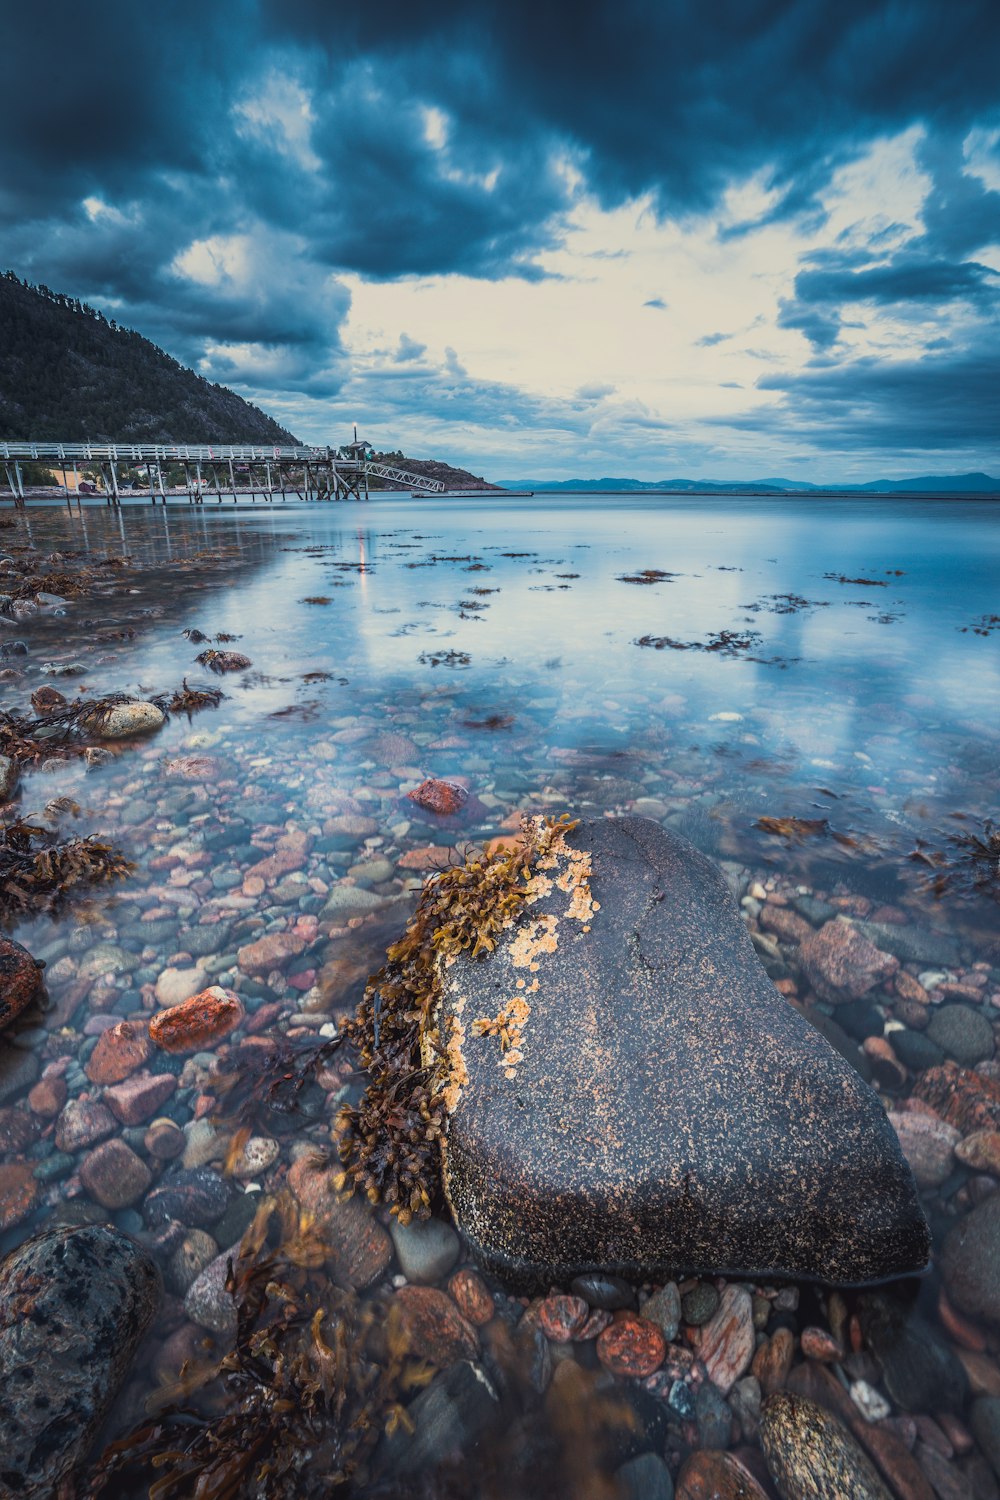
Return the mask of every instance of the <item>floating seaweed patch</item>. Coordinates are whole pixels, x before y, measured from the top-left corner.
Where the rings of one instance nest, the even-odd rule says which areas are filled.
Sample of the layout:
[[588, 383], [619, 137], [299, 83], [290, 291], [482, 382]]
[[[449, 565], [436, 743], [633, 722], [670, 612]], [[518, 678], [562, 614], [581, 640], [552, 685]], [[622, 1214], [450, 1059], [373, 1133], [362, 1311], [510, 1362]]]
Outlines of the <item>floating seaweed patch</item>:
[[880, 614], [868, 616], [867, 618], [874, 623], [887, 624], [897, 623], [905, 616], [900, 612], [887, 611]]
[[216, 643], [231, 643], [243, 638], [241, 634], [236, 634], [224, 632], [219, 632], [215, 637]]
[[331, 596], [319, 595], [314, 596], [306, 596], [298, 602], [309, 605], [329, 605], [332, 601]]
[[184, 677], [181, 687], [170, 694], [159, 695], [150, 700], [166, 714], [186, 713], [190, 717], [194, 713], [204, 709], [217, 707], [226, 695], [219, 689], [191, 688]]
[[929, 872], [924, 888], [939, 897], [950, 891], [963, 895], [984, 894], [1000, 903], [1000, 826], [988, 819], [982, 824], [980, 832], [965, 831], [945, 835], [942, 847], [935, 847], [928, 841], [918, 839], [916, 847], [909, 856], [910, 860], [927, 868]]
[[671, 581], [679, 575], [675, 573], [653, 568], [646, 568], [635, 574], [618, 575], [618, 581], [640, 585], [652, 585], [660, 582]]
[[435, 667], [442, 665], [453, 667], [465, 667], [471, 663], [471, 656], [466, 652], [454, 649], [449, 649], [444, 651], [436, 651], [422, 652], [417, 659], [423, 664]]
[[753, 631], [741, 632], [729, 630], [711, 633], [705, 641], [681, 641], [665, 636], [646, 635], [636, 640], [633, 644], [658, 650], [693, 650], [732, 656], [755, 649], [762, 643], [761, 634]]
[[834, 573], [825, 573], [823, 576], [826, 580], [848, 585], [889, 587], [887, 583], [883, 580], [861, 577], [852, 578]]
[[467, 719], [462, 721], [464, 727], [477, 730], [489, 730], [493, 731], [509, 728], [515, 721], [515, 715], [494, 713], [481, 720]]
[[784, 817], [763, 816], [755, 822], [754, 826], [763, 831], [780, 837], [799, 841], [806, 837], [826, 836], [830, 831], [828, 819], [808, 819], [790, 816]]
[[967, 626], [957, 627], [962, 633], [972, 633], [982, 637], [989, 637], [992, 633], [1000, 628], [1000, 614], [983, 614], [978, 620]]
[[803, 596], [792, 593], [765, 596], [754, 603], [744, 605], [740, 607], [755, 613], [763, 610], [780, 615], [792, 614], [815, 608], [829, 607], [829, 601], [811, 601]]

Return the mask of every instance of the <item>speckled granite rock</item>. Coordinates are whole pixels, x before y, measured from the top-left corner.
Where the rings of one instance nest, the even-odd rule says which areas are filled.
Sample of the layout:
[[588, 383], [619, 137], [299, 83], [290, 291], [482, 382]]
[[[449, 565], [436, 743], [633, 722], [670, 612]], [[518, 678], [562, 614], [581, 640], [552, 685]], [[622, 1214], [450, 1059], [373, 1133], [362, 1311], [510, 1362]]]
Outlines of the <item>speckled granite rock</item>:
[[761, 1444], [774, 1482], [783, 1500], [877, 1500], [893, 1500], [870, 1460], [845, 1427], [824, 1408], [803, 1397], [783, 1392], [770, 1397], [763, 1406], [760, 1427]]
[[0, 1030], [7, 1026], [23, 1011], [39, 992], [41, 985], [41, 971], [29, 952], [19, 944], [8, 938], [0, 936]]
[[155, 1312], [160, 1294], [160, 1276], [152, 1260], [137, 1244], [111, 1226], [89, 1225], [48, 1230], [26, 1241], [0, 1263], [0, 1428], [4, 1437], [0, 1453], [0, 1491], [24, 1497], [49, 1497], [84, 1457], [119, 1388], [135, 1352]]
[[[582, 822], [541, 892], [489, 956], [476, 962], [462, 954], [448, 970], [436, 1025], [452, 1059], [451, 1115], [444, 1155], [445, 1187], [457, 1223], [482, 1263], [527, 1287], [601, 1268], [634, 1277], [669, 1270], [785, 1274], [853, 1284], [920, 1270], [928, 1259], [928, 1233], [909, 1168], [877, 1097], [773, 987], [754, 952], [740, 914], [719, 871], [689, 843], [645, 818]], [[503, 1052], [496, 1021], [503, 1020], [510, 1046]]]

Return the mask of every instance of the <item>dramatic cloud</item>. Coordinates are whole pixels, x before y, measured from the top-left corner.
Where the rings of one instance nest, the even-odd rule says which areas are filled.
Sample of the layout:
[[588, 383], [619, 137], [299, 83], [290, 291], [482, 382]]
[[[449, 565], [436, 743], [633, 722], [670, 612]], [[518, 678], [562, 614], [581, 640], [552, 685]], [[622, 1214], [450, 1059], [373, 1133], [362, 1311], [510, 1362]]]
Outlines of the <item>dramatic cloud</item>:
[[[214, 379], [226, 380], [306, 435], [321, 438], [349, 406], [390, 445], [446, 442], [454, 459], [513, 462], [513, 440], [569, 473], [618, 458], [655, 475], [683, 462], [747, 462], [776, 444], [838, 464], [849, 443], [903, 464], [913, 430], [972, 466], [994, 462], [996, 421], [987, 397], [1000, 283], [1000, 8], [986, 0], [733, 0], [711, 7], [680, 0], [540, 6], [517, 0], [344, 0], [228, 0], [149, 7], [126, 0], [46, 0], [11, 21], [0, 54], [0, 264], [105, 307]], [[851, 436], [867, 410], [871, 423], [863, 443]]]

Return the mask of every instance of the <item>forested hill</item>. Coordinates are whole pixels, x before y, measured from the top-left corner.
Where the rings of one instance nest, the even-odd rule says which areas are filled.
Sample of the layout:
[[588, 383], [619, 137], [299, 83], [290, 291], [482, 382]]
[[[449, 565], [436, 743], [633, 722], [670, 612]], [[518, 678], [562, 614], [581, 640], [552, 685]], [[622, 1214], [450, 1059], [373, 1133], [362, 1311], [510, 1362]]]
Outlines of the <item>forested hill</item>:
[[296, 443], [295, 438], [259, 409], [223, 386], [209, 383], [136, 332], [123, 328], [83, 302], [24, 282], [9, 272], [0, 276], [0, 440], [42, 440], [186, 443], [243, 442], [267, 445]]

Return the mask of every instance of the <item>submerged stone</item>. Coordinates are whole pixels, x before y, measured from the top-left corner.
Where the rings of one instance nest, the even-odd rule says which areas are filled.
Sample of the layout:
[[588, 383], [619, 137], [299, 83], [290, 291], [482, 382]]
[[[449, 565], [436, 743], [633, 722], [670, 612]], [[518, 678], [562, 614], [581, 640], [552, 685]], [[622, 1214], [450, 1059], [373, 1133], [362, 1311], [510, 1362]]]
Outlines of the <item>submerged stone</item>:
[[160, 1276], [150, 1257], [128, 1237], [109, 1226], [86, 1225], [47, 1230], [22, 1244], [0, 1264], [0, 1429], [4, 1433], [0, 1454], [0, 1491], [26, 1497], [50, 1496], [80, 1464], [110, 1407], [156, 1309], [160, 1294]]
[[27, 950], [11, 939], [0, 936], [0, 1030], [10, 1024], [27, 1007], [41, 990], [41, 969]]
[[805, 1277], [849, 1285], [921, 1271], [928, 1260], [929, 1236], [910, 1170], [876, 1094], [775, 990], [758, 960], [723, 876], [691, 844], [644, 818], [584, 822], [537, 865], [529, 899], [490, 955], [476, 961], [462, 951], [444, 966], [435, 1037], [450, 1059], [448, 1131], [443, 1150], [444, 1184], [458, 1226], [483, 1265], [528, 1287], [602, 1269], [638, 1279], [670, 1270]]

